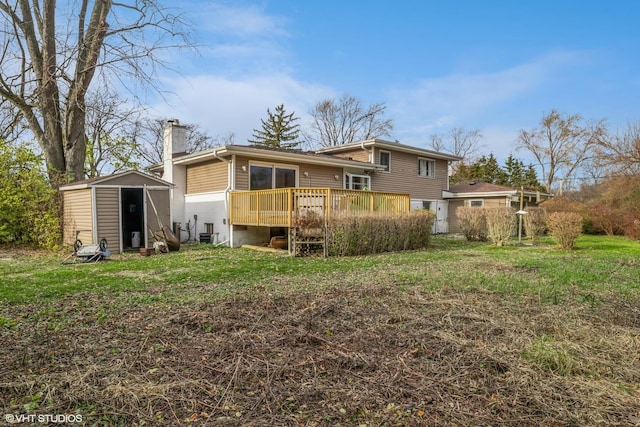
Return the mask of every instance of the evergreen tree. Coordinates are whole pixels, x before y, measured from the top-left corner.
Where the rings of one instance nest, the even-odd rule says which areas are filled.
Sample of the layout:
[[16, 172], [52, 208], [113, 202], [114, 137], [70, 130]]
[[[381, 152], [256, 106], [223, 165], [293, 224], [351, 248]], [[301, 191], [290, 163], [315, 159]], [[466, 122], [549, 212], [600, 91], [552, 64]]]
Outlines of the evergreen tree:
[[483, 155], [483, 156], [470, 166], [472, 179], [475, 179], [484, 182], [498, 184], [504, 181], [504, 172], [500, 167], [494, 155], [491, 153], [488, 157]]
[[510, 155], [505, 162], [504, 167], [500, 167], [494, 155], [490, 154], [489, 156], [482, 156], [475, 162], [469, 165], [461, 163], [456, 171], [451, 177], [451, 183], [458, 183], [467, 182], [472, 180], [513, 187], [518, 187], [523, 186], [528, 189], [535, 190], [541, 189], [542, 187], [538, 180], [536, 171], [532, 163], [525, 167], [523, 160], [517, 159]]
[[520, 160], [514, 158], [511, 153], [505, 162], [504, 170], [505, 174], [505, 182], [502, 184], [513, 187], [519, 187], [524, 184], [524, 163]]
[[253, 129], [253, 138], [248, 141], [252, 144], [272, 147], [293, 148], [301, 144], [298, 140], [300, 132], [300, 125], [294, 122], [300, 119], [294, 116], [295, 112], [290, 114], [286, 114], [284, 105], [282, 104], [276, 107], [274, 114], [267, 108], [268, 120], [261, 119], [262, 126], [261, 130]]

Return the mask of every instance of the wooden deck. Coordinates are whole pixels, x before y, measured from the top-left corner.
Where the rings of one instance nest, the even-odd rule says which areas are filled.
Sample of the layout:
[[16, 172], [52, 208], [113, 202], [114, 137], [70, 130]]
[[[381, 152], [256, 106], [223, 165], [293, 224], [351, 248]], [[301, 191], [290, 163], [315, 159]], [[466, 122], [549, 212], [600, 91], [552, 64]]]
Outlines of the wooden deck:
[[294, 227], [298, 218], [312, 215], [327, 219], [334, 215], [342, 214], [355, 215], [377, 213], [382, 215], [410, 211], [410, 194], [323, 188], [281, 188], [281, 189], [246, 191], [234, 191], [230, 193], [230, 221], [232, 225], [241, 225], [275, 227]]

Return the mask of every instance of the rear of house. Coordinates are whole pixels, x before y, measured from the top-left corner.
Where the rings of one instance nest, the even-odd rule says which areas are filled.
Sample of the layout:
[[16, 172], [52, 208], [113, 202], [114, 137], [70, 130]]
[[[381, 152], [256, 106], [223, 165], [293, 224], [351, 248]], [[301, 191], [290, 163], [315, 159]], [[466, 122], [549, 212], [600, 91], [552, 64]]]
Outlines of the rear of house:
[[[287, 235], [286, 227], [274, 219], [276, 215], [258, 217], [259, 210], [273, 210], [280, 199], [279, 211], [293, 211], [294, 192], [275, 191], [286, 188], [302, 190], [295, 193], [295, 197], [306, 194], [301, 200], [310, 200], [309, 193], [303, 193], [303, 189], [322, 189], [314, 194], [316, 205], [320, 199], [326, 208], [336, 209], [348, 200], [361, 199], [356, 193], [366, 191], [374, 195], [373, 202], [358, 202], [359, 209], [367, 203], [367, 209], [392, 209], [427, 208], [438, 212], [438, 232], [446, 232], [447, 214], [447, 202], [442, 197], [442, 191], [448, 188], [448, 162], [459, 160], [457, 157], [376, 139], [313, 152], [255, 146], [228, 145], [185, 155], [186, 146], [184, 128], [176, 121], [171, 121], [165, 130], [164, 162], [151, 168], [152, 172], [162, 174], [163, 180], [171, 182], [172, 224], [183, 240], [197, 241], [203, 236], [215, 243], [223, 243], [234, 247], [268, 242], [274, 235]], [[397, 196], [400, 192], [409, 202], [405, 204]], [[240, 202], [241, 197], [252, 197], [254, 201]], [[269, 200], [256, 209], [261, 200]], [[350, 195], [337, 191], [354, 191]]]
[[406, 192], [410, 194], [410, 202], [413, 209], [425, 208], [436, 212], [436, 220], [434, 224], [434, 233], [447, 233], [449, 218], [449, 201], [443, 198], [443, 191], [447, 191], [449, 187], [449, 166], [451, 162], [460, 161], [460, 157], [378, 139], [373, 139], [324, 149], [318, 151], [340, 157], [360, 160], [381, 166], [375, 173], [365, 176], [359, 176], [351, 178], [355, 183], [375, 191], [392, 192]]

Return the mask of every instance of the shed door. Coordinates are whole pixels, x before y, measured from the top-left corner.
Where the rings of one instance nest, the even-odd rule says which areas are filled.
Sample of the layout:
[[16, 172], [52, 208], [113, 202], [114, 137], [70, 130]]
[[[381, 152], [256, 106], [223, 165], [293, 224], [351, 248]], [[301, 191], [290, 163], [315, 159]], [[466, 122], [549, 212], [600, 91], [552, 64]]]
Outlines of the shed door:
[[145, 232], [143, 188], [121, 188], [121, 209], [122, 231], [122, 245], [124, 250], [138, 248], [142, 245]]
[[155, 232], [161, 230], [163, 226], [168, 226], [170, 230], [173, 230], [173, 226], [171, 223], [170, 203], [169, 188], [165, 189], [147, 189], [145, 202], [146, 204], [146, 230], [147, 232], [146, 237], [147, 247], [151, 247], [153, 243], [154, 239], [151, 231]]

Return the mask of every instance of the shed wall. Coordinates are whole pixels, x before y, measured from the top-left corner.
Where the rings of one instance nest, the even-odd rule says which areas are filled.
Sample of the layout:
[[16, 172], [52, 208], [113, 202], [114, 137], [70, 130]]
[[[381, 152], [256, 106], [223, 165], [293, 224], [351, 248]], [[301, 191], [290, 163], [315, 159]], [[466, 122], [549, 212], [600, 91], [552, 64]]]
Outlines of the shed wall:
[[75, 231], [80, 230], [78, 237], [84, 244], [93, 244], [93, 237], [92, 202], [90, 187], [85, 189], [64, 191], [62, 194], [63, 200], [63, 241], [65, 245], [73, 245], [76, 238]]
[[97, 238], [99, 242], [104, 237], [108, 243], [108, 247], [110, 251], [116, 253], [120, 252], [120, 231], [121, 227], [120, 216], [120, 207], [119, 188], [96, 188], [96, 212]]

